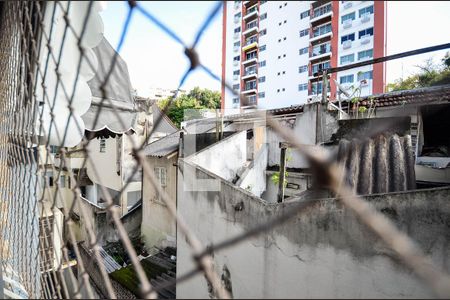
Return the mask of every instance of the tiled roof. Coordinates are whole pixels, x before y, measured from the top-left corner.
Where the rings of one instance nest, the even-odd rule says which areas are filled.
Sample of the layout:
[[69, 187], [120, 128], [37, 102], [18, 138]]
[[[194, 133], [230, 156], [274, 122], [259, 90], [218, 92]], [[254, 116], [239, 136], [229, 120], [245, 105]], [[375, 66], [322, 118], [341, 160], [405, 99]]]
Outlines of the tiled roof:
[[[398, 91], [381, 94], [378, 94], [370, 96], [360, 97], [360, 106], [369, 106], [371, 101], [375, 102], [376, 107], [383, 107], [398, 106], [412, 104], [423, 104], [441, 102], [450, 102], [450, 85], [441, 85], [443, 86], [429, 87], [411, 90]], [[347, 101], [342, 101], [343, 106], [346, 107], [349, 103], [348, 99]]]

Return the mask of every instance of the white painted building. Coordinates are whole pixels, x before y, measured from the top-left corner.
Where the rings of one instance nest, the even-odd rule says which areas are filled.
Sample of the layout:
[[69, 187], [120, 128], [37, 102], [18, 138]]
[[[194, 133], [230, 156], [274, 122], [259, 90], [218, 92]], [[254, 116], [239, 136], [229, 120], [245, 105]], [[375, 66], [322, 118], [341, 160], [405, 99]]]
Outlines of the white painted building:
[[[311, 101], [322, 92], [322, 79], [318, 72], [322, 69], [349, 64], [385, 55], [386, 43], [386, 5], [383, 1], [254, 1], [229, 1], [224, 9], [223, 20], [223, 46], [222, 77], [246, 97], [243, 101], [222, 86], [222, 108], [231, 109], [249, 109], [253, 108], [270, 109], [302, 104]], [[330, 76], [345, 87], [361, 87], [360, 96], [384, 92], [385, 82], [385, 69], [383, 63], [373, 66], [367, 66], [344, 71]], [[332, 79], [329, 93], [330, 99], [336, 99], [336, 84]]]

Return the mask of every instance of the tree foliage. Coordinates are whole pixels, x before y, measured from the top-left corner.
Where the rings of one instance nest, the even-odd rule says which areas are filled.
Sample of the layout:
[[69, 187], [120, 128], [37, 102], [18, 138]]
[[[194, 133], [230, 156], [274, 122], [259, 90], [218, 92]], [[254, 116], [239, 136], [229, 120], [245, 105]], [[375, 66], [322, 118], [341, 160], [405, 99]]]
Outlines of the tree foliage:
[[[180, 95], [174, 100], [168, 110], [167, 115], [172, 121], [176, 126], [180, 127], [180, 123], [185, 119], [186, 114], [188, 114], [190, 119], [195, 118], [202, 118], [202, 113], [201, 109], [216, 109], [220, 108], [221, 96], [219, 92], [207, 89], [203, 89], [196, 87], [189, 92], [189, 93]], [[169, 98], [159, 101], [158, 105], [163, 109], [169, 104], [171, 98]]]
[[450, 53], [448, 52], [441, 61], [441, 64], [434, 64], [432, 59], [428, 59], [422, 65], [416, 66], [419, 70], [418, 72], [410, 76], [405, 79], [398, 79], [391, 83], [387, 85], [387, 91], [395, 91], [420, 88], [439, 85], [450, 84]]

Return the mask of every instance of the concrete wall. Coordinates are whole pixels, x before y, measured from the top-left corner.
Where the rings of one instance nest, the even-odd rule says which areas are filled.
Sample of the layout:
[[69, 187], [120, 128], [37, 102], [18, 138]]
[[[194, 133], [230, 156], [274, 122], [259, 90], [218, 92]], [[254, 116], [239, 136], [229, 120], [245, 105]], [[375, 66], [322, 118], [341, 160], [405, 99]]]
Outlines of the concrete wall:
[[[370, 231], [358, 221], [351, 211], [347, 210], [336, 199], [323, 199], [316, 202], [287, 222], [259, 236], [247, 240], [233, 247], [214, 253], [215, 268], [221, 277], [225, 266], [229, 270], [233, 297], [240, 298], [391, 298], [434, 297], [433, 293], [400, 262], [392, 251]], [[292, 201], [281, 204], [268, 204], [244, 190], [235, 187], [221, 179], [220, 190], [203, 192], [179, 190], [178, 209], [204, 245], [216, 244], [293, 209], [300, 202]], [[377, 209], [393, 220], [398, 227], [412, 237], [437, 265], [450, 271], [450, 222], [450, 189], [424, 190], [375, 195], [366, 197]], [[177, 285], [177, 298], [209, 298], [208, 287], [203, 276], [198, 276]], [[179, 238], [177, 242], [177, 276], [185, 274], [194, 267], [189, 249], [184, 238]], [[197, 168], [197, 177], [206, 179], [219, 178], [203, 169]], [[183, 174], [190, 165], [184, 164], [184, 170], [179, 172], [179, 179], [183, 181]]]
[[[158, 247], [175, 246], [176, 232], [176, 227], [175, 222], [169, 213], [166, 206], [159, 197], [153, 186], [144, 173], [143, 184], [143, 192], [142, 215], [141, 234], [147, 247], [157, 246]], [[162, 158], [152, 157], [147, 158], [149, 164], [153, 167], [164, 167], [167, 171], [167, 185], [164, 189], [171, 199], [176, 199], [176, 168], [173, 164], [177, 162], [177, 156], [175, 153], [171, 158], [163, 157]]]
[[247, 158], [247, 131], [242, 131], [222, 140], [218, 143], [212, 145], [195, 154], [188, 157], [187, 160], [190, 161], [227, 180], [232, 180], [243, 166]]
[[259, 198], [266, 189], [266, 184], [265, 171], [267, 167], [268, 151], [267, 145], [264, 143], [262, 147], [259, 151], [255, 156], [255, 158], [251, 165], [241, 176], [242, 180], [239, 184], [240, 187], [250, 192]]

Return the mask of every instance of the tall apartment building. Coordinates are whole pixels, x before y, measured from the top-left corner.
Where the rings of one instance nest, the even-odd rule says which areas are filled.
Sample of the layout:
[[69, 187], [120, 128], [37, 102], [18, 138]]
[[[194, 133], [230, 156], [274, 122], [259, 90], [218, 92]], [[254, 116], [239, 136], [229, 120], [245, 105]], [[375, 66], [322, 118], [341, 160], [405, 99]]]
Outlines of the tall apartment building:
[[[250, 109], [255, 107], [269, 109], [306, 103], [322, 93], [322, 78], [318, 72], [322, 69], [349, 64], [386, 55], [386, 1], [260, 1], [228, 1], [223, 13], [222, 76], [246, 97], [243, 101], [222, 87], [222, 108], [229, 109], [233, 108]], [[384, 63], [361, 67], [333, 74], [331, 78], [348, 88], [352, 85], [360, 88], [361, 95], [366, 95], [383, 92], [385, 87], [385, 68]], [[329, 99], [336, 99], [336, 84], [330, 79]]]

